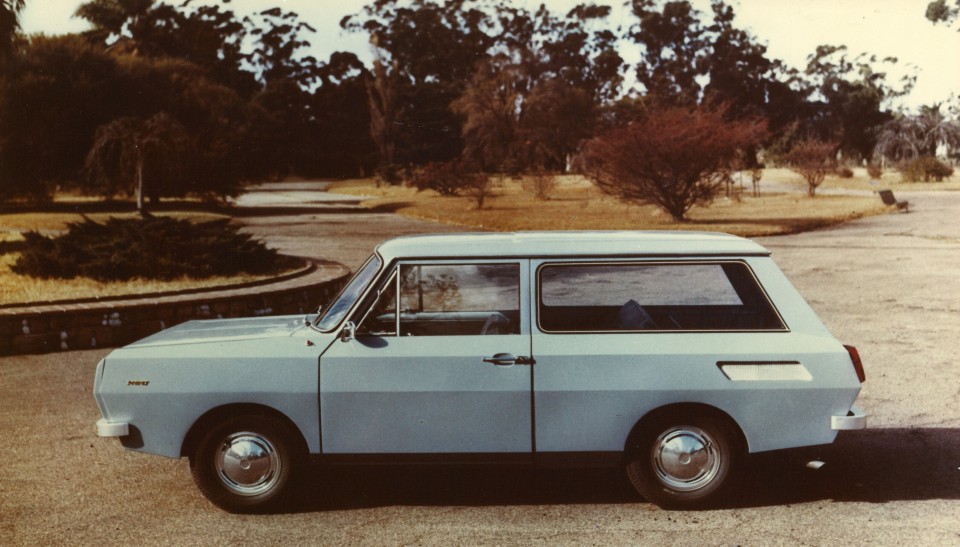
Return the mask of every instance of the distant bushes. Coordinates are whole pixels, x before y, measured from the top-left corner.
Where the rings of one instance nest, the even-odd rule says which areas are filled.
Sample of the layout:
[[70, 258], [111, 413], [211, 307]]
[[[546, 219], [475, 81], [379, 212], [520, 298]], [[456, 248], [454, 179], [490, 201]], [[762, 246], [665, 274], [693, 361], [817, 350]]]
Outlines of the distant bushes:
[[283, 256], [246, 234], [242, 234], [225, 219], [197, 223], [165, 217], [149, 217], [132, 219], [112, 218], [102, 224], [86, 219], [82, 222], [70, 224], [67, 234], [51, 238], [32, 231], [25, 234], [25, 248], [12, 270], [19, 274], [43, 278], [63, 278], [86, 277], [102, 281], [123, 281], [135, 278], [166, 280], [182, 277], [203, 278], [241, 274], [268, 274], [297, 266], [297, 259]]
[[946, 178], [952, 176], [954, 171], [952, 167], [944, 163], [933, 157], [921, 157], [905, 163], [899, 167], [902, 178], [905, 182], [928, 182], [932, 179], [938, 182], [942, 182]]
[[431, 162], [417, 169], [410, 179], [409, 184], [413, 186], [419, 191], [432, 190], [444, 196], [450, 196], [457, 195], [463, 186], [463, 170], [458, 163], [453, 161], [444, 163]]
[[848, 179], [853, 178], [854, 172], [850, 167], [844, 166], [839, 166], [836, 171], [837, 176], [841, 178]]

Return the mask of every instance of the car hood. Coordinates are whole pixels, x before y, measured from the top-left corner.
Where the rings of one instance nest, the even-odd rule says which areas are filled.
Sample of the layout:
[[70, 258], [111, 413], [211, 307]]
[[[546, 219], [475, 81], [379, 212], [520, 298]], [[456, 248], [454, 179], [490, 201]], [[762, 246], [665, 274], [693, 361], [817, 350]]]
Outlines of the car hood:
[[230, 341], [264, 339], [285, 338], [306, 327], [303, 315], [299, 316], [281, 316], [235, 319], [201, 320], [189, 321], [167, 329], [128, 345], [128, 348]]

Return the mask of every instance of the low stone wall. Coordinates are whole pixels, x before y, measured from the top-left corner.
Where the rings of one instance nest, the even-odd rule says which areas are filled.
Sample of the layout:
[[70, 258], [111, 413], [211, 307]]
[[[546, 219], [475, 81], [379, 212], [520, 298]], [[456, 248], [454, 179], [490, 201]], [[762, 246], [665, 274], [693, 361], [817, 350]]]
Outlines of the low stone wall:
[[153, 301], [104, 303], [70, 306], [61, 309], [22, 313], [0, 317], [0, 355], [45, 353], [59, 351], [121, 346], [188, 320], [299, 314], [316, 311], [318, 306], [329, 301], [347, 280], [347, 275], [343, 275], [311, 285], [272, 291], [267, 287], [227, 294], [220, 292], [207, 298], [202, 294], [193, 294], [188, 302], [180, 299], [157, 299]]

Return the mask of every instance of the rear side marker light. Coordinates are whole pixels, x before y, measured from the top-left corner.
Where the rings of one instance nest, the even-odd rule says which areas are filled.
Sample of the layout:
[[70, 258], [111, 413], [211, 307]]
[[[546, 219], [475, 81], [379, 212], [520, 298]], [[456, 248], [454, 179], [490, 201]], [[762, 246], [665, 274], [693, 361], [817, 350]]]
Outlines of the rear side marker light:
[[800, 363], [794, 362], [790, 363], [772, 362], [721, 362], [717, 364], [723, 373], [729, 380], [737, 382], [748, 381], [811, 381], [812, 377], [807, 369]]
[[843, 345], [848, 352], [860, 383], [864, 383], [866, 378], [865, 375], [865, 371], [861, 359], [857, 350], [855, 347], [848, 345]]

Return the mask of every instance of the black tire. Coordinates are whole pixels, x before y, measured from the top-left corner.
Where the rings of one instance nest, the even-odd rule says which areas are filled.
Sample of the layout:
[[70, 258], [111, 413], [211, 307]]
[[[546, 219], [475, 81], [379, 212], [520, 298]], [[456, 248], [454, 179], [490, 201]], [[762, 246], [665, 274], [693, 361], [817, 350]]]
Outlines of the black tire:
[[190, 457], [191, 474], [201, 493], [215, 505], [230, 512], [243, 513], [274, 511], [286, 501], [296, 476], [302, 469], [305, 456], [298, 433], [277, 417], [266, 415], [251, 414], [230, 417], [215, 425], [205, 434]]
[[642, 424], [629, 455], [626, 469], [629, 480], [635, 490], [648, 500], [664, 508], [679, 509], [701, 508], [712, 505], [723, 496], [733, 481], [742, 453], [736, 431], [728, 420], [712, 415], [664, 413]]

